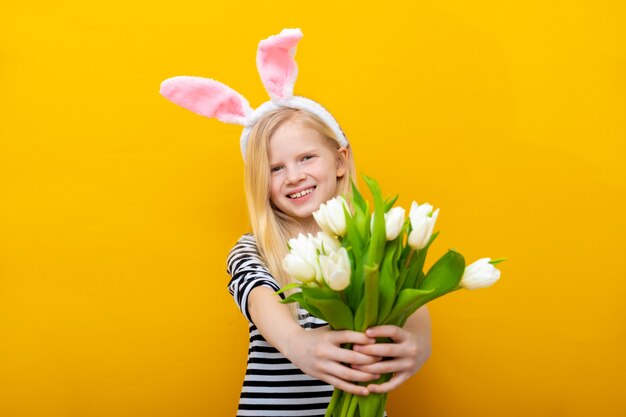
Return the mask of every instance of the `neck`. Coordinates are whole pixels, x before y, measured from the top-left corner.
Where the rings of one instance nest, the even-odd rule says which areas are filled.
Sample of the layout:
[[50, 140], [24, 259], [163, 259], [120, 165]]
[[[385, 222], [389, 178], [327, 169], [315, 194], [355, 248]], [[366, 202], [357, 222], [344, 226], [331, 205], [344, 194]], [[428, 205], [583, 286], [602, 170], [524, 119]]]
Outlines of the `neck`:
[[300, 226], [296, 228], [296, 233], [300, 232], [304, 234], [310, 233], [314, 235], [321, 230], [312, 215], [308, 218], [304, 219], [298, 219], [297, 224]]

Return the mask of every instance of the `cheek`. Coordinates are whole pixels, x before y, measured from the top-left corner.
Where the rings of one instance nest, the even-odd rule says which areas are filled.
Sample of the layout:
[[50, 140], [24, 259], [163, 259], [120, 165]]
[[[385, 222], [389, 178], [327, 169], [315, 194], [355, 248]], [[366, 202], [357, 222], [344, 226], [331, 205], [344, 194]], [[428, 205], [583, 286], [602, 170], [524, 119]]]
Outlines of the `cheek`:
[[270, 201], [275, 202], [277, 198], [281, 196], [280, 189], [280, 184], [277, 178], [275, 177], [270, 177]]

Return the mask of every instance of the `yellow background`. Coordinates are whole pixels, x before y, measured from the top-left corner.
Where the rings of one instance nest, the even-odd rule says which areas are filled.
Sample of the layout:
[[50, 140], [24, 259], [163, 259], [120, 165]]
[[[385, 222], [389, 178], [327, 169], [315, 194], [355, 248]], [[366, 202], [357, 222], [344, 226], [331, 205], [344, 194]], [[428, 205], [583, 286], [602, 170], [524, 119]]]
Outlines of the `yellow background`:
[[115, 1], [104, 2], [64, 1], [2, 2], [0, 19], [0, 416], [91, 417], [234, 416], [247, 354], [247, 325], [226, 289], [225, 256], [238, 237], [248, 230], [238, 138], [241, 128], [203, 118], [174, 105], [157, 94], [161, 80], [176, 75], [199, 75], [223, 81], [247, 97], [254, 108], [267, 99], [254, 65], [257, 41], [288, 27], [300, 27], [305, 32], [296, 56], [301, 71], [294, 91], [324, 103], [338, 119], [354, 147], [359, 172], [378, 178], [387, 193], [399, 192], [406, 208], [412, 199], [442, 208], [437, 227], [441, 232], [428, 260], [429, 264], [453, 246], [470, 262], [481, 257], [506, 257], [500, 282], [488, 290], [455, 293], [432, 303], [433, 355], [419, 374], [392, 394], [388, 408], [391, 416], [625, 416], [626, 358], [624, 219], [626, 124], [626, 15], [623, 1], [522, 1], [359, 2]]

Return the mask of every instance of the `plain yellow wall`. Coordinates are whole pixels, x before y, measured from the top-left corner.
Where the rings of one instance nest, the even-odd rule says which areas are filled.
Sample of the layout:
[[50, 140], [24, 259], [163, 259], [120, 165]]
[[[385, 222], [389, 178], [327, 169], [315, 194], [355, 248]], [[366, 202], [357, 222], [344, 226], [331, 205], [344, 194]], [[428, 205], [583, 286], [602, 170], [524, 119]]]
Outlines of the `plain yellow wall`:
[[288, 27], [300, 27], [305, 32], [296, 56], [301, 71], [294, 92], [319, 100], [335, 115], [353, 144], [359, 171], [378, 179], [387, 193], [401, 192], [400, 204], [428, 201], [441, 209], [437, 230], [441, 230], [429, 263], [453, 246], [471, 261], [483, 256], [506, 257], [500, 282], [486, 291], [455, 293], [430, 305], [434, 330], [433, 355], [419, 374], [390, 396], [390, 416], [625, 416], [626, 358], [624, 219], [626, 135], [626, 16], [624, 2], [591, 0], [572, 2], [521, 1], [357, 2], [115, 1], [3, 2], [0, 10], [0, 415], [4, 417], [125, 417], [234, 416], [247, 354], [247, 325], [226, 289], [225, 256], [238, 237], [248, 230], [237, 127], [198, 116], [168, 102], [157, 93], [161, 80], [178, 74], [218, 78], [242, 93], [255, 107], [267, 99], [254, 65], [257, 41]]

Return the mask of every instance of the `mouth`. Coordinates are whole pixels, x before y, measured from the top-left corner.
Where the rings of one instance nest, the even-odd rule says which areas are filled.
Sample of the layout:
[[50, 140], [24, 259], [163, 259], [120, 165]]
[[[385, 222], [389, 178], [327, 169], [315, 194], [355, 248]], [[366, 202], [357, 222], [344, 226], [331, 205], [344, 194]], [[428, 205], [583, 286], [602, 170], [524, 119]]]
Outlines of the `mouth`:
[[298, 192], [292, 194], [288, 194], [287, 197], [291, 199], [296, 199], [301, 198], [309, 194], [315, 190], [316, 186], [311, 187]]

